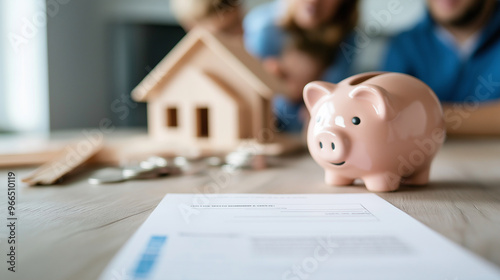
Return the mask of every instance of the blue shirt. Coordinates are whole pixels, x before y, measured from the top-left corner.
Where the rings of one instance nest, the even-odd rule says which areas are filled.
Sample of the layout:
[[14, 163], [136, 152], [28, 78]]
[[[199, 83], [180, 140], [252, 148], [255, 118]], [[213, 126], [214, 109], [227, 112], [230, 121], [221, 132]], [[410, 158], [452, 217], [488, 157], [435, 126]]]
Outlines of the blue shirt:
[[[285, 9], [285, 1], [274, 1], [274, 2], [263, 4], [253, 9], [248, 13], [243, 22], [245, 46], [250, 53], [259, 58], [274, 57], [280, 56], [285, 46], [287, 38], [286, 32], [278, 24], [281, 14]], [[302, 128], [302, 124], [299, 118], [299, 114], [302, 104], [297, 104], [290, 102], [285, 97], [276, 97], [273, 103], [273, 107], [274, 113], [277, 118], [278, 128], [284, 131], [291, 132], [299, 132]], [[352, 58], [346, 56], [339, 50], [332, 65], [327, 68], [322, 80], [335, 83], [339, 82], [350, 75], [350, 62]], [[353, 37], [351, 36], [349, 42], [352, 46]]]
[[444, 40], [439, 34], [437, 25], [428, 12], [422, 21], [411, 30], [404, 32], [391, 40], [382, 70], [387, 71], [407, 73], [420, 79], [431, 87], [442, 102], [473, 103], [500, 99], [500, 2], [496, 1], [494, 9], [490, 19], [480, 32], [477, 41], [468, 55], [464, 57], [454, 45]]

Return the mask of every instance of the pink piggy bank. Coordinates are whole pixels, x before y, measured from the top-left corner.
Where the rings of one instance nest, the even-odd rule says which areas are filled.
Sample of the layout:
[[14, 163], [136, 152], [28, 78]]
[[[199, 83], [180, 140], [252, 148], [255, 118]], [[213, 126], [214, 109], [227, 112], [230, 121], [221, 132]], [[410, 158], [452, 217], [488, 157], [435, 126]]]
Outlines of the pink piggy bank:
[[325, 171], [325, 182], [330, 185], [351, 185], [357, 177], [363, 180], [368, 190], [378, 192], [398, 190], [400, 183], [419, 185], [428, 183], [431, 163], [445, 139], [445, 127], [441, 105], [433, 91], [423, 82], [409, 75], [387, 72], [372, 72], [352, 76], [336, 84], [324, 82], [312, 82], [305, 86], [303, 94], [305, 102], [311, 116], [307, 134], [308, 149], [313, 158]]

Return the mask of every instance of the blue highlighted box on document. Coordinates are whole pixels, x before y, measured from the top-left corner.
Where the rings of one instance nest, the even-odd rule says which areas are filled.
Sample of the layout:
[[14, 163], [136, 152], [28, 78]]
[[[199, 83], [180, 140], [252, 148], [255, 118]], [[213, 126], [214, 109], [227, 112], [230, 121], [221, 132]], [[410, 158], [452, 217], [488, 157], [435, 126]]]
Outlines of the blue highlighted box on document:
[[161, 250], [165, 244], [167, 240], [167, 236], [152, 236], [149, 241], [144, 251], [140, 257], [139, 261], [136, 267], [133, 272], [134, 278], [139, 279], [144, 279], [148, 277], [152, 270], [159, 256]]

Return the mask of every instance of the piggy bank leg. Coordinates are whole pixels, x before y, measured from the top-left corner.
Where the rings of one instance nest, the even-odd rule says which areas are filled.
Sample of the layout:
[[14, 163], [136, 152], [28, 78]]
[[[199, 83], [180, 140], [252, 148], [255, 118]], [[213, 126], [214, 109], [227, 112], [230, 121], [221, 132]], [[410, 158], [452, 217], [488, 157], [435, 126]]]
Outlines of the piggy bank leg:
[[398, 189], [401, 181], [401, 177], [394, 174], [373, 174], [375, 175], [367, 176], [362, 178], [364, 182], [366, 187], [369, 191], [376, 192], [385, 192], [394, 191]]
[[421, 168], [413, 174], [408, 177], [404, 179], [404, 184], [413, 185], [423, 185], [427, 184], [429, 180], [430, 170], [430, 164], [427, 165]]
[[353, 179], [348, 178], [340, 176], [336, 173], [335, 172], [325, 171], [325, 180], [326, 184], [331, 185], [339, 186], [352, 185], [354, 181]]

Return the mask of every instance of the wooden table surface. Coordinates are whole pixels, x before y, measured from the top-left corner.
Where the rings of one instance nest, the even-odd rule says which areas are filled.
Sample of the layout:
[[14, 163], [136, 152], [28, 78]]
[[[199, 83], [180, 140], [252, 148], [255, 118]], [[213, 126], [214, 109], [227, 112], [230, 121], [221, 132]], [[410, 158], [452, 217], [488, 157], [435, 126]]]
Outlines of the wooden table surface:
[[[29, 187], [20, 183], [18, 187], [17, 273], [7, 272], [5, 261], [7, 228], [2, 224], [0, 228], [2, 263], [0, 271], [0, 279], [48, 279], [52, 280], [69, 279], [96, 279], [111, 259], [143, 222], [167, 193], [207, 192], [204, 185], [218, 186], [217, 193], [366, 193], [364, 186], [333, 187], [323, 184], [323, 172], [306, 153], [274, 159], [273, 167], [260, 171], [245, 171], [235, 174], [228, 174], [216, 169], [206, 175], [162, 178], [153, 180], [131, 181], [110, 185], [91, 186], [86, 181], [89, 171], [83, 171], [60, 185], [45, 187]], [[421, 187], [403, 187], [398, 192], [378, 194], [383, 198], [447, 238], [495, 264], [500, 267], [500, 139], [469, 140], [463, 139], [451, 139], [446, 142], [432, 166], [431, 184]], [[4, 189], [7, 184], [7, 171], [14, 171], [19, 180], [33, 169], [1, 169], [0, 181]], [[6, 194], [5, 189], [0, 192], [1, 219], [5, 222]]]

